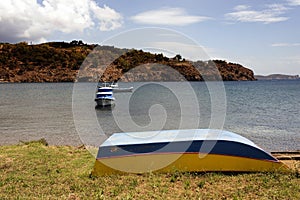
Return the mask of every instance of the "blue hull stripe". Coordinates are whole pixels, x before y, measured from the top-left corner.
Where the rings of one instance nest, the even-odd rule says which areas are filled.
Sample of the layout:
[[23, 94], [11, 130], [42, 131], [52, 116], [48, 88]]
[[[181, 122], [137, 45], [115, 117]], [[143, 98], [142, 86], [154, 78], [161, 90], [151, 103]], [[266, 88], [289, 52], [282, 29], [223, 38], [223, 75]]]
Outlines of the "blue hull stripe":
[[264, 160], [277, 161], [277, 159], [273, 157], [269, 154], [262, 150], [249, 145], [237, 142], [221, 140], [215, 141], [206, 140], [205, 143], [202, 139], [201, 141], [187, 141], [171, 142], [155, 143], [135, 144], [129, 145], [107, 146], [100, 146], [97, 157], [98, 159], [101, 158], [114, 157], [127, 156], [139, 154], [147, 154], [151, 153], [155, 154], [160, 153], [205, 153], [214, 154], [243, 157]]

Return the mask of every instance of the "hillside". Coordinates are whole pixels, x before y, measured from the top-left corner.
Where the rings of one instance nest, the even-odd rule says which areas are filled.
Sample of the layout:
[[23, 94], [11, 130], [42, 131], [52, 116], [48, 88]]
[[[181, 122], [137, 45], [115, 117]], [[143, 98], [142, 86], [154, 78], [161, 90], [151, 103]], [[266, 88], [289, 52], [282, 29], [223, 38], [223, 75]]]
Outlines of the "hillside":
[[[116, 81], [121, 79], [123, 81], [178, 81], [182, 80], [195, 81], [205, 81], [220, 80], [220, 75], [224, 81], [255, 80], [252, 70], [246, 68], [241, 65], [219, 60], [203, 61], [194, 62], [185, 60], [179, 54], [172, 58], [165, 57], [163, 54], [154, 54], [140, 50], [128, 49], [122, 49], [109, 46], [102, 46], [85, 44], [81, 41], [72, 41], [71, 43], [61, 42], [53, 42], [35, 45], [29, 45], [23, 42], [16, 44], [0, 43], [0, 82], [73, 82], [77, 80], [92, 81]], [[80, 72], [77, 78], [79, 68]], [[84, 66], [82, 64], [85, 59]]]

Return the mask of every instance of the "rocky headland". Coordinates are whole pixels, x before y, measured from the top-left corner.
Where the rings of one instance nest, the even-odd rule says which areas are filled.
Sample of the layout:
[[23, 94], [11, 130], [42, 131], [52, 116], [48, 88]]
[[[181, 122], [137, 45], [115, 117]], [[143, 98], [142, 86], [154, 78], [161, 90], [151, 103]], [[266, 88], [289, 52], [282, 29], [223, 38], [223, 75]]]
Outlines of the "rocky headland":
[[300, 80], [300, 79], [299, 75], [292, 75], [276, 74], [272, 74], [270, 75], [265, 76], [261, 75], [255, 75], [255, 78], [258, 80]]
[[253, 71], [239, 64], [227, 62], [222, 60], [196, 61], [195, 62], [184, 59], [179, 54], [172, 58], [168, 58], [162, 54], [155, 54], [133, 49], [122, 49], [109, 46], [102, 46], [91, 44], [85, 44], [81, 41], [73, 41], [69, 43], [65, 42], [52, 42], [34, 45], [29, 45], [24, 42], [16, 44], [0, 43], [0, 82], [63, 82], [86, 81], [116, 81], [120, 80], [129, 82], [132, 81], [181, 81], [185, 80], [192, 81], [214, 81], [218, 80], [231, 81], [239, 81], [256, 80], [254, 76]]

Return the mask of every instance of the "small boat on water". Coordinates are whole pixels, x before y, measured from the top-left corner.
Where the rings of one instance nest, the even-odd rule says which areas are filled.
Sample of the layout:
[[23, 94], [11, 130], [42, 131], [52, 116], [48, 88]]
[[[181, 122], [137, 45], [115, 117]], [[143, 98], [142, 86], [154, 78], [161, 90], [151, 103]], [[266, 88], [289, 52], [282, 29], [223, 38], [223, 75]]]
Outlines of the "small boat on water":
[[237, 134], [228, 131], [207, 129], [191, 129], [189, 130], [170, 130], [142, 132], [116, 133], [109, 137], [99, 148], [93, 172], [94, 175], [116, 174], [123, 173], [167, 172], [181, 171], [196, 172], [210, 172], [214, 171], [229, 172], [246, 172], [269, 171], [287, 171], [288, 167], [268, 153], [249, 140]]
[[125, 88], [120, 88], [118, 85], [118, 83], [113, 83], [109, 86], [111, 86], [114, 92], [132, 92], [133, 91], [133, 87]]
[[132, 92], [133, 91], [133, 87], [128, 87], [130, 88], [113, 88], [113, 91], [116, 92]]
[[102, 107], [115, 105], [114, 104], [115, 98], [113, 96], [113, 90], [111, 86], [106, 84], [105, 84], [101, 86], [98, 86], [97, 89], [96, 96], [95, 100], [97, 104], [98, 107]]

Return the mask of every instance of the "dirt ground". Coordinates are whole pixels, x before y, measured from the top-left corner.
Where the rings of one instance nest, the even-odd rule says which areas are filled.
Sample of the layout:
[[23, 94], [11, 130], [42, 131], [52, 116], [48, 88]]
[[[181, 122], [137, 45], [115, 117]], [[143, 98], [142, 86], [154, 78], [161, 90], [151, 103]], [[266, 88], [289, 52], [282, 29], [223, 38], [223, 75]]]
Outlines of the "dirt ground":
[[272, 152], [272, 155], [282, 162], [288, 166], [292, 169], [296, 170], [296, 171], [300, 172], [300, 151], [295, 151], [297, 152]]

